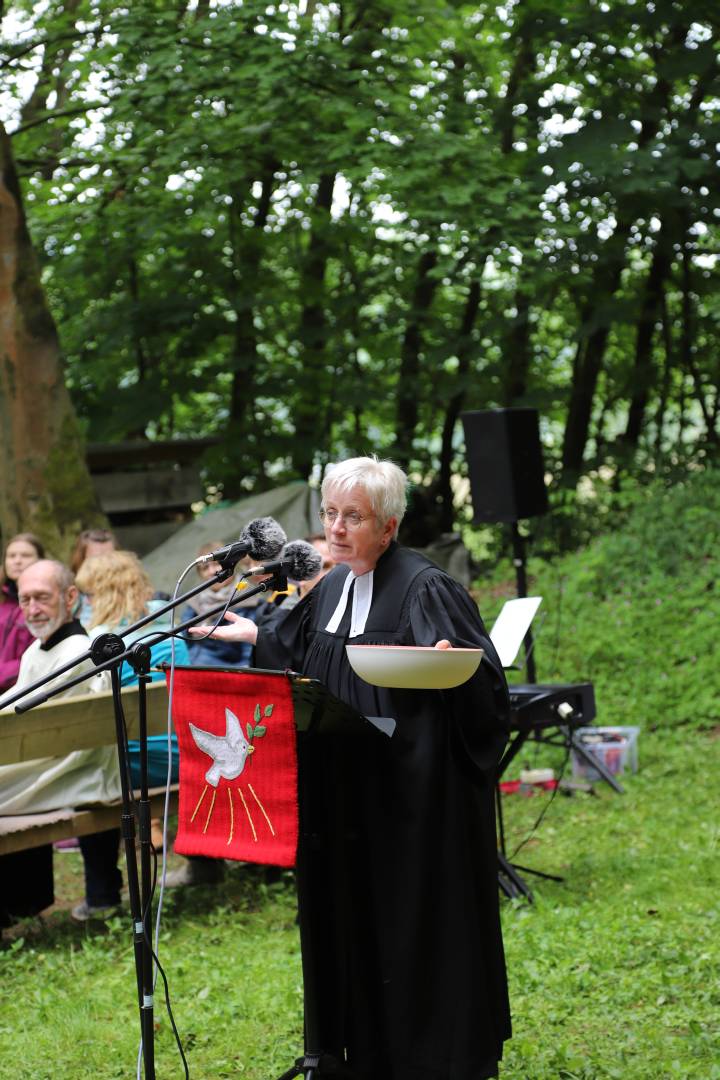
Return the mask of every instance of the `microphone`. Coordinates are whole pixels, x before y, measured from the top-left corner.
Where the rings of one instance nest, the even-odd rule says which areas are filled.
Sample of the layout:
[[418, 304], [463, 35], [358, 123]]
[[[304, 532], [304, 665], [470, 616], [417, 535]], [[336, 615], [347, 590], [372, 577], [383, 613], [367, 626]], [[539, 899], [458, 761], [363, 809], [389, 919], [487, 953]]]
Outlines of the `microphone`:
[[264, 560], [273, 558], [280, 552], [287, 540], [287, 536], [279, 524], [271, 517], [253, 519], [244, 529], [238, 540], [210, 553], [199, 557], [195, 562], [201, 564], [215, 561], [221, 564], [224, 570], [231, 567], [246, 555], [250, 555], [253, 559]]
[[256, 575], [274, 574], [279, 573], [295, 581], [306, 581], [315, 577], [321, 572], [323, 560], [321, 554], [308, 542], [301, 540], [297, 540], [287, 543], [282, 549], [279, 560], [268, 562], [261, 566], [253, 567], [243, 574], [244, 578]]

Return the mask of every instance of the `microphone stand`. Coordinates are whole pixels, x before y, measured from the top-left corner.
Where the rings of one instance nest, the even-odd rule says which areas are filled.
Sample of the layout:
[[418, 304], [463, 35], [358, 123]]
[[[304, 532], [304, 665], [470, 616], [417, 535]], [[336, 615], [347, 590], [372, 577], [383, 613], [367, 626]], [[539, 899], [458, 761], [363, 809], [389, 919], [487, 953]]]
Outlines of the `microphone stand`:
[[151, 934], [151, 904], [152, 898], [150, 808], [148, 792], [147, 761], [146, 685], [149, 680], [149, 649], [146, 657], [138, 658], [140, 759], [140, 799], [138, 805], [141, 871], [139, 880], [135, 842], [136, 830], [130, 776], [127, 735], [121, 696], [119, 665], [112, 667], [111, 676], [122, 793], [121, 834], [124, 845], [134, 950], [144, 1072], [145, 1080], [155, 1080], [154, 1043], [154, 997]]
[[[124, 647], [123, 638], [157, 619], [182, 603], [215, 584], [224, 581], [233, 573], [233, 566], [226, 566], [206, 581], [188, 591], [156, 611], [145, 616], [115, 635], [102, 635], [95, 640], [87, 652], [62, 665], [51, 674], [53, 680], [70, 671], [86, 660], [92, 660], [97, 666], [97, 670], [105, 670], [109, 668], [109, 663], [100, 666], [103, 660], [111, 660], [113, 655], [109, 650], [111, 646], [105, 639], [120, 639], [120, 652]], [[52, 680], [44, 677], [9, 696], [3, 701], [3, 709], [36, 690], [40, 689]], [[224, 609], [225, 604], [220, 604], [205, 615], [185, 622], [178, 630], [184, 629]], [[16, 712], [24, 712], [40, 703], [40, 699], [17, 709]], [[78, 679], [73, 682], [64, 684], [61, 690], [84, 680]], [[100, 640], [104, 642], [103, 649], [99, 650], [96, 645]], [[54, 694], [51, 693], [41, 699], [45, 701]], [[253, 593], [245, 593], [244, 598]], [[127, 655], [122, 659], [130, 659]], [[84, 678], [91, 677], [85, 674]], [[90, 675], [97, 673], [93, 671]]]
[[[16, 705], [16, 713], [23, 713], [105, 670], [110, 670], [121, 788], [121, 834], [124, 845], [130, 910], [131, 914], [144, 1073], [145, 1080], [155, 1080], [154, 1041], [154, 990], [153, 953], [151, 940], [153, 883], [152, 867], [151, 821], [148, 780], [146, 687], [150, 679], [151, 646], [178, 635], [188, 628], [235, 606], [221, 603], [204, 614], [188, 620], [169, 631], [158, 632], [126, 647], [123, 638], [212, 585], [231, 576], [233, 567], [226, 566], [212, 577], [149, 616], [145, 617], [118, 634], [102, 634], [93, 642], [88, 652], [13, 695], [4, 705], [11, 704], [57, 679], [58, 672], [63, 673], [89, 659], [93, 660], [94, 668]], [[127, 731], [121, 695], [120, 670], [126, 660], [138, 675], [138, 709], [140, 758], [140, 797], [137, 803], [140, 849], [140, 874], [138, 870], [136, 846], [136, 815], [132, 788]], [[262, 592], [287, 588], [287, 578], [280, 570], [269, 578], [246, 591], [236, 603]]]

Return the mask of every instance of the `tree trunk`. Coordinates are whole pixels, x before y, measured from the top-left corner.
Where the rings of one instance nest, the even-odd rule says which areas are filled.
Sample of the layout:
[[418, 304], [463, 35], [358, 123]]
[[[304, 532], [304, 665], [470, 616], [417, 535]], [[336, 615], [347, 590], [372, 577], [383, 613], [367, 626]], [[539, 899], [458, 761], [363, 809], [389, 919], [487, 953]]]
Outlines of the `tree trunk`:
[[429, 275], [437, 263], [437, 253], [433, 250], [426, 250], [420, 257], [418, 273], [401, 349], [401, 361], [397, 389], [396, 428], [396, 445], [395, 456], [398, 463], [407, 469], [411, 461], [413, 439], [419, 416], [419, 377], [423, 330], [437, 286], [437, 279]]
[[530, 340], [530, 304], [528, 296], [518, 288], [515, 295], [515, 305], [517, 313], [513, 321], [508, 334], [505, 347], [507, 355], [504, 383], [504, 405], [510, 407], [525, 396], [527, 389], [527, 381], [531, 363]]
[[[582, 469], [584, 452], [587, 441], [597, 380], [603, 364], [605, 350], [611, 326], [611, 317], [601, 309], [610, 305], [619, 285], [625, 258], [625, 247], [635, 215], [634, 205], [619, 201], [616, 213], [617, 225], [614, 235], [608, 243], [607, 257], [597, 268], [585, 307], [580, 333], [580, 343], [574, 371], [563, 445], [561, 482], [566, 486], [574, 486]], [[663, 75], [659, 74], [656, 82], [643, 102], [640, 114], [642, 129], [637, 141], [640, 147], [646, 147], [656, 135], [662, 122], [670, 110], [672, 87]], [[668, 47], [677, 47], [686, 39], [687, 27], [675, 25], [667, 43]], [[691, 102], [691, 110], [699, 107], [703, 94], [697, 95], [697, 87]], [[585, 328], [599, 323], [596, 328], [588, 333]], [[658, 46], [658, 59], [662, 58], [663, 50]], [[587, 335], [587, 342], [583, 348], [582, 341]]]
[[578, 359], [571, 389], [570, 401], [564, 436], [562, 461], [563, 473], [563, 482], [575, 483], [582, 468], [584, 454], [587, 443], [597, 382], [602, 366], [606, 344], [610, 329], [609, 325], [600, 328], [590, 335], [583, 350], [579, 350]]
[[[132, 256], [128, 261], [128, 291], [131, 303], [130, 335], [132, 340], [137, 364], [138, 379], [141, 383], [146, 380], [150, 365], [144, 341], [140, 329], [140, 315], [141, 305], [139, 271], [137, 260]], [[145, 433], [144, 428], [133, 437], [143, 438]]]
[[660, 311], [662, 323], [662, 335], [664, 351], [664, 360], [657, 407], [654, 418], [655, 428], [654, 460], [656, 467], [660, 464], [663, 453], [663, 432], [668, 401], [670, 393], [670, 388], [673, 365], [673, 347], [671, 326], [666, 293], [663, 288], [660, 301]]
[[670, 254], [666, 245], [666, 233], [664, 227], [659, 234], [645, 288], [637, 329], [634, 364], [631, 384], [632, 394], [623, 442], [629, 448], [636, 449], [644, 422], [653, 374], [652, 346], [656, 322], [661, 311], [664, 283], [670, 271]]
[[27, 227], [21, 195], [8, 136], [0, 124], [0, 428], [4, 458], [0, 479], [0, 524], [5, 540], [16, 531], [32, 530], [40, 536], [54, 554], [66, 555], [79, 528], [102, 521], [84, 457], [84, 448], [74, 411], [64, 383], [57, 331], [42, 288], [39, 269]]
[[234, 201], [230, 209], [231, 241], [233, 252], [233, 280], [231, 300], [236, 318], [231, 363], [233, 374], [230, 411], [230, 426], [241, 429], [252, 420], [253, 412], [252, 408], [255, 378], [258, 364], [258, 345], [255, 321], [256, 297], [255, 288], [260, 267], [263, 247], [262, 236], [270, 208], [276, 162], [270, 161], [261, 179], [261, 191], [251, 229], [244, 228], [240, 219], [240, 210]]
[[461, 411], [466, 395], [467, 378], [469, 373], [472, 345], [471, 334], [474, 327], [481, 296], [481, 278], [485, 260], [471, 283], [464, 308], [457, 349], [458, 367], [455, 380], [458, 388], [455, 394], [450, 398], [443, 424], [438, 479], [438, 495], [441, 505], [440, 531], [451, 532], [454, 518], [453, 497], [451, 485], [451, 479], [453, 455], [453, 436], [456, 423]]
[[300, 320], [299, 335], [302, 348], [303, 371], [301, 395], [294, 412], [295, 433], [292, 449], [293, 468], [301, 478], [307, 479], [312, 471], [318, 439], [318, 403], [331, 393], [330, 380], [326, 371], [325, 345], [326, 341], [325, 275], [329, 251], [330, 212], [335, 181], [335, 173], [321, 175], [314, 209], [312, 230], [300, 282], [300, 294], [304, 301]]
[[695, 360], [694, 351], [692, 280], [691, 258], [687, 238], [683, 244], [681, 264], [682, 268], [682, 321], [681, 352], [684, 366], [692, 381], [695, 397], [701, 410], [706, 428], [708, 442], [714, 445], [718, 444], [718, 434], [715, 427], [715, 415], [708, 405], [701, 373]]
[[598, 313], [603, 307], [610, 305], [618, 287], [624, 262], [625, 245], [631, 224], [627, 221], [617, 228], [605, 261], [597, 268], [583, 313], [578, 348], [575, 360], [563, 443], [562, 464], [562, 483], [566, 486], [574, 486], [581, 471], [588, 437], [597, 382], [603, 363], [605, 350], [611, 327], [610, 315], [606, 313], [595, 329], [589, 329], [591, 325], [598, 322]]
[[533, 39], [532, 18], [521, 19], [515, 38], [514, 49], [514, 62], [509, 76], [505, 94], [499, 105], [496, 121], [503, 154], [511, 154], [515, 135], [515, 122], [513, 110], [521, 91], [526, 88], [526, 81], [531, 78], [537, 66], [538, 58]]
[[262, 418], [256, 414], [257, 376], [261, 361], [258, 349], [258, 335], [256, 323], [260, 287], [258, 283], [264, 247], [263, 229], [267, 221], [274, 184], [275, 159], [269, 158], [263, 165], [259, 181], [261, 188], [251, 226], [245, 225], [241, 219], [246, 190], [252, 188], [252, 178], [233, 184], [230, 191], [232, 199], [228, 209], [228, 237], [232, 260], [225, 294], [235, 316], [227, 364], [232, 376], [228, 417], [224, 432], [223, 444], [225, 449], [209, 455], [221, 481], [225, 498], [236, 499], [247, 493], [245, 483], [249, 477], [253, 485], [261, 475], [262, 454], [258, 450]]

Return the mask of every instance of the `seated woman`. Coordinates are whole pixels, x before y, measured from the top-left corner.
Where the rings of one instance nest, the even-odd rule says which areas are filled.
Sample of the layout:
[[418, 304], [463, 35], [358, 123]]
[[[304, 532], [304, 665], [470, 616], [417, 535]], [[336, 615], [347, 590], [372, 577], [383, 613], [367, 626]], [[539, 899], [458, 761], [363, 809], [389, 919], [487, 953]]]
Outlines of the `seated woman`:
[[[112, 532], [100, 527], [84, 530], [78, 534], [71, 553], [69, 563], [71, 571], [76, 577], [81, 567], [86, 560], [117, 549], [118, 545]], [[81, 591], [76, 616], [83, 626], [88, 627], [91, 616], [89, 598]]]
[[86, 559], [117, 549], [117, 543], [112, 532], [102, 528], [95, 528], [82, 531], [76, 538], [69, 561], [70, 568], [75, 576]]
[[[33, 533], [25, 532], [13, 536], [6, 545], [2, 563], [2, 583], [0, 587], [0, 694], [11, 689], [16, 684], [22, 655], [35, 639], [28, 629], [18, 601], [17, 581], [23, 569], [44, 557], [44, 548], [41, 541]], [[0, 899], [0, 935], [4, 926], [10, 925], [14, 918], [34, 915], [53, 902], [52, 846], [48, 844], [3, 856], [0, 875], [4, 885]]]
[[22, 655], [34, 639], [27, 627], [17, 599], [17, 580], [21, 572], [28, 566], [45, 557], [42, 543], [33, 533], [19, 533], [9, 540], [4, 551], [2, 566], [3, 580], [0, 586], [0, 693], [9, 690], [16, 682]]
[[[133, 623], [163, 606], [165, 602], [152, 599], [153, 587], [137, 556], [130, 551], [112, 550], [86, 559], [77, 573], [77, 586], [90, 602], [89, 633], [93, 639], [104, 633], [122, 633]], [[73, 908], [72, 916], [80, 922], [93, 917], [103, 917], [120, 904], [121, 875], [117, 866], [120, 832], [116, 829], [80, 838], [85, 874], [85, 899]], [[168, 736], [162, 735], [148, 737], [148, 786], [165, 785], [168, 769]], [[151, 646], [151, 682], [164, 678], [164, 672], [156, 670], [163, 662], [170, 662], [173, 652], [173, 640], [166, 639]], [[171, 629], [169, 614], [123, 637], [127, 646], [151, 634]], [[129, 740], [130, 771], [133, 787], [140, 786], [140, 749], [138, 740]], [[171, 752], [171, 780], [178, 781], [179, 755], [176, 735], [170, 736]], [[138, 676], [126, 661], [121, 668], [121, 686], [137, 685]], [[188, 664], [187, 647], [182, 640], [174, 638], [175, 663]], [[156, 847], [162, 844], [161, 833], [153, 822], [153, 842]]]
[[[137, 556], [130, 551], [115, 550], [88, 558], [80, 568], [76, 580], [78, 587], [90, 600], [89, 634], [93, 639], [104, 633], [123, 633], [126, 628], [146, 615], [157, 611], [164, 606], [164, 601], [152, 599], [153, 587]], [[148, 737], [148, 781], [151, 787], [165, 784], [167, 769], [167, 736]], [[170, 663], [173, 651], [173, 640], [169, 638], [152, 645], [150, 680], [157, 681], [165, 678], [164, 673], [157, 669], [162, 663]], [[150, 624], [124, 637], [127, 646], [152, 634], [170, 630], [170, 612]], [[129, 744], [131, 771], [134, 786], [139, 786], [139, 743], [131, 740]], [[190, 661], [187, 646], [180, 638], [174, 638], [175, 663], [185, 665]], [[138, 675], [127, 662], [121, 668], [121, 686], [137, 685]], [[177, 781], [178, 761], [177, 739], [172, 735], [172, 779]]]

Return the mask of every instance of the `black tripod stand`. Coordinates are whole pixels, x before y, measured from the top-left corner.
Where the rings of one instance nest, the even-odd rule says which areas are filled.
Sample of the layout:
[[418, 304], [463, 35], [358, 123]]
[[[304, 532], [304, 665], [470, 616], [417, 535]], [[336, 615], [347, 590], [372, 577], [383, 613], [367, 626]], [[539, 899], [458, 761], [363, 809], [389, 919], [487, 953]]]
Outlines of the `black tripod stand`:
[[140, 795], [137, 807], [140, 848], [140, 881], [138, 877], [135, 819], [131, 784], [128, 740], [121, 698], [119, 665], [112, 667], [111, 674], [122, 795], [121, 834], [124, 846], [130, 909], [132, 922], [143, 1059], [145, 1080], [155, 1080], [154, 1047], [154, 977], [151, 938], [152, 883], [151, 870], [152, 857], [150, 811], [148, 791], [146, 687], [149, 681], [150, 649], [141, 643], [129, 660], [138, 675], [139, 701]]
[[[516, 575], [516, 593], [518, 598], [523, 598], [527, 596], [527, 576], [526, 572], [527, 560], [527, 538], [519, 531], [518, 521], [512, 521], [513, 563]], [[534, 652], [534, 641], [531, 627], [528, 627], [524, 639], [525, 663], [528, 683], [536, 683], [536, 670]]]

